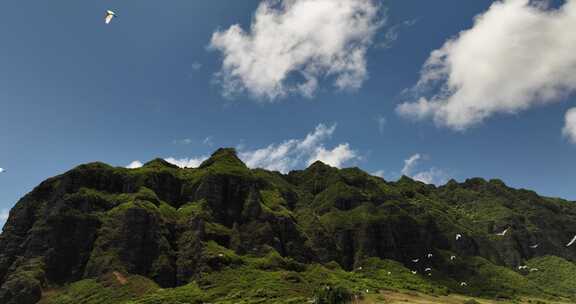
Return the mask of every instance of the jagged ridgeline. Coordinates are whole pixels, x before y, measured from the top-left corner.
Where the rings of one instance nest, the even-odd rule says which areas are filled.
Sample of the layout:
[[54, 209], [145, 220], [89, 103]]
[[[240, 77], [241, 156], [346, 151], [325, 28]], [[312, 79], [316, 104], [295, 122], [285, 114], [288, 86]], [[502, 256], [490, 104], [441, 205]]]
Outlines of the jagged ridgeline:
[[403, 177], [398, 182], [388, 182], [355, 168], [339, 169], [317, 162], [305, 170], [284, 174], [246, 167], [232, 149], [219, 149], [198, 168], [182, 169], [158, 159], [136, 169], [119, 168], [100, 163], [87, 164], [45, 181], [18, 202], [11, 212], [0, 239], [0, 303], [204, 303], [304, 303], [315, 297], [318, 304], [331, 298], [329, 290], [337, 290], [341, 299], [372, 299], [377, 304], [382, 290], [413, 290], [435, 295], [452, 293], [513, 299], [522, 296], [568, 299], [576, 294], [576, 245], [567, 248], [566, 243], [576, 234], [576, 204], [565, 200], [542, 197], [532, 191], [512, 189], [499, 180], [470, 179], [462, 183], [451, 181], [440, 188]]

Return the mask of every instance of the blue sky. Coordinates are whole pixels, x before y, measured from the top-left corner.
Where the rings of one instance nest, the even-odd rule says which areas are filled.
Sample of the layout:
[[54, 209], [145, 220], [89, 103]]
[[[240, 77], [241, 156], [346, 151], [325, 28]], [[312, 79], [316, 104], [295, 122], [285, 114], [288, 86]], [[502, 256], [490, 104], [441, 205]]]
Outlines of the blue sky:
[[[284, 171], [303, 168], [316, 158], [342, 167], [356, 166], [394, 181], [403, 173], [438, 184], [449, 178], [460, 180], [470, 177], [501, 178], [511, 186], [533, 189], [544, 195], [576, 199], [574, 126], [566, 116], [575, 99], [576, 81], [568, 75], [576, 75], [574, 58], [562, 51], [575, 44], [558, 33], [545, 12], [572, 11], [575, 1], [555, 1], [551, 7], [535, 7], [518, 0], [499, 2], [451, 0], [439, 1], [404, 0], [400, 1], [341, 0], [342, 18], [353, 16], [360, 24], [343, 37], [313, 36], [318, 27], [291, 31], [290, 21], [299, 26], [301, 14], [290, 16], [291, 8], [272, 5], [267, 12], [288, 23], [287, 29], [271, 21], [261, 33], [250, 30], [253, 19], [267, 2], [254, 0], [172, 1], [165, 3], [147, 0], [34, 2], [9, 0], [0, 2], [1, 11], [8, 12], [0, 21], [0, 131], [0, 167], [7, 171], [0, 173], [0, 210], [9, 209], [39, 182], [86, 162], [99, 161], [122, 167], [136, 160], [144, 162], [156, 157], [190, 159], [191, 166], [220, 146], [235, 146], [248, 163]], [[343, 38], [343, 47], [314, 53], [298, 62], [291, 53], [286, 74], [272, 66], [264, 71], [285, 76], [281, 82], [260, 78], [258, 63], [270, 63], [271, 52], [260, 53], [235, 49], [239, 40], [249, 44], [259, 39], [280, 42], [292, 33], [300, 46], [313, 39], [321, 45]], [[444, 78], [454, 79], [456, 87], [445, 79], [436, 78], [428, 91], [413, 87], [420, 81], [422, 69], [434, 50], [443, 50], [446, 56], [434, 62], [444, 68]], [[525, 37], [499, 21], [504, 19], [548, 29]], [[215, 33], [225, 34], [236, 23], [244, 32], [243, 36], [230, 33], [216, 46], [212, 38]], [[305, 81], [308, 75], [318, 83], [309, 95], [294, 88]], [[102, 22], [106, 8], [115, 10], [119, 16], [108, 26]], [[514, 52], [504, 52], [509, 37], [519, 37]], [[502, 28], [502, 36], [486, 38], [485, 31]], [[243, 59], [256, 64], [256, 70], [242, 71]], [[323, 6], [318, 6], [318, 16], [337, 16], [338, 10], [322, 12]], [[363, 17], [347, 13], [346, 8], [365, 10]], [[270, 83], [284, 94], [270, 98]], [[361, 50], [361, 61], [352, 61], [351, 50]], [[237, 90], [225, 97], [225, 86], [233, 83]], [[348, 64], [345, 68], [335, 66], [334, 55]], [[426, 101], [403, 112], [400, 105], [416, 105], [416, 100]], [[223, 61], [241, 60], [227, 70]], [[573, 24], [571, 17], [559, 17], [560, 23]], [[482, 75], [495, 75], [498, 81], [490, 83]], [[346, 80], [341, 88], [334, 85], [341, 75]], [[481, 14], [489, 16], [475, 23], [474, 16]], [[351, 21], [330, 17], [334, 24]], [[365, 74], [358, 74], [362, 67], [353, 64], [364, 63]], [[450, 38], [454, 46], [442, 48]], [[295, 0], [293, 6], [302, 2], [319, 0]], [[331, 60], [320, 62], [323, 55]], [[256, 90], [267, 92], [259, 97]]]

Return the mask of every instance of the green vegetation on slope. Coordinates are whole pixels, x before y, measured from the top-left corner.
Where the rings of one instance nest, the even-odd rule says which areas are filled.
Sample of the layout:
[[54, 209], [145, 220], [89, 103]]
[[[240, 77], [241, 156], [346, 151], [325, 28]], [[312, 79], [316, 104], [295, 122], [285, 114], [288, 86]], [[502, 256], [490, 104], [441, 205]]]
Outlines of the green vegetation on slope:
[[[330, 302], [348, 298], [370, 300], [380, 295], [379, 291], [419, 292], [439, 296], [456, 293], [472, 296], [514, 300], [523, 296], [568, 297], [576, 293], [574, 279], [576, 252], [564, 245], [576, 232], [576, 204], [564, 200], [541, 197], [532, 191], [510, 188], [498, 180], [471, 179], [461, 183], [451, 181], [440, 188], [403, 177], [397, 182], [387, 182], [355, 168], [339, 169], [317, 162], [305, 170], [284, 174], [246, 167], [231, 149], [219, 149], [198, 168], [181, 169], [158, 158], [137, 169], [116, 168], [100, 163], [82, 165], [62, 175], [45, 181], [16, 205], [0, 238], [0, 302], [8, 304], [35, 304], [43, 294], [43, 303], [168, 303], [301, 303], [314, 299]], [[521, 264], [537, 271], [517, 269]], [[506, 235], [495, 235], [505, 229], [509, 231]]]

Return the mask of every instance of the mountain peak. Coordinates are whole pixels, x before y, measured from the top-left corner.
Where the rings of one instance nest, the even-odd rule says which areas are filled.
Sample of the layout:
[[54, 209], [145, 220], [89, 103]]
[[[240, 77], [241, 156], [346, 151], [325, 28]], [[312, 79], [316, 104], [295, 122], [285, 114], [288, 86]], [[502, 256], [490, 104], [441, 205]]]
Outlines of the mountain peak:
[[199, 168], [205, 168], [210, 167], [216, 164], [222, 164], [226, 166], [238, 167], [247, 168], [245, 164], [238, 158], [236, 150], [233, 148], [220, 148], [214, 152], [209, 159], [205, 160], [200, 166]]
[[307, 167], [306, 171], [323, 171], [332, 169], [334, 167], [332, 167], [325, 163], [319, 160], [317, 160]]
[[173, 164], [172, 164], [161, 158], [156, 158], [146, 163], [143, 167], [150, 167], [159, 168], [164, 167], [173, 168], [177, 168], [179, 167]]

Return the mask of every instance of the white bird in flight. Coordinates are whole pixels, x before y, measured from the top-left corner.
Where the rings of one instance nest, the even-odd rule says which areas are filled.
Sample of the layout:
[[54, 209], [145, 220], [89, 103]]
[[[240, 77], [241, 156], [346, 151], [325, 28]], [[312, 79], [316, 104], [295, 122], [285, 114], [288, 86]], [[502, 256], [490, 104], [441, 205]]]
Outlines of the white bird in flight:
[[107, 10], [106, 13], [105, 18], [105, 22], [106, 24], [110, 24], [113, 18], [115, 18], [117, 16], [115, 12], [111, 10]]
[[431, 268], [427, 268], [423, 271], [428, 272], [432, 271], [432, 269]]
[[433, 257], [433, 255], [434, 254], [431, 253], [427, 254], [427, 258], [429, 258], [429, 259]]
[[520, 265], [522, 266], [518, 266], [519, 271], [520, 270], [526, 269], [529, 267], [526, 265]]
[[505, 230], [501, 232], [496, 234], [496, 235], [501, 236], [505, 236], [508, 231], [510, 228], [506, 228]]
[[419, 259], [413, 259], [412, 262], [414, 263], [418, 263], [419, 261]]
[[417, 274], [417, 271], [414, 270], [410, 272], [413, 274]]
[[456, 258], [455, 254], [454, 256], [453, 254], [450, 258], [451, 261], [455, 260]]
[[530, 248], [535, 249], [539, 247], [539, 244], [533, 244], [535, 245], [531, 245]]
[[565, 246], [568, 247], [569, 247], [576, 242], [576, 236], [574, 236], [574, 238]]
[[2, 173], [6, 171], [4, 168], [0, 168], [0, 173]]
[[456, 234], [456, 240], [458, 240], [463, 236], [461, 234]]
[[530, 272], [539, 271], [539, 269], [537, 268], [532, 268], [531, 267]]
[[462, 282], [461, 281], [460, 286], [467, 286], [467, 283], [466, 282]]

